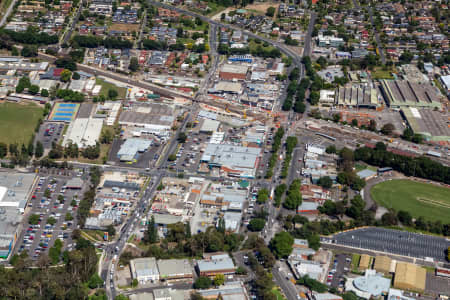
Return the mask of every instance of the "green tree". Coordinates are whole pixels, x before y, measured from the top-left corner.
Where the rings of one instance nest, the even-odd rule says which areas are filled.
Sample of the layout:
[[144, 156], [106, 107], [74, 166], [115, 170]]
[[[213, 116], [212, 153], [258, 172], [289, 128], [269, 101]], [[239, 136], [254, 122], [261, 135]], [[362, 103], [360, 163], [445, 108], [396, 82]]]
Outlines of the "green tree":
[[118, 95], [118, 93], [116, 89], [109, 89], [108, 92], [108, 98], [112, 100], [116, 99]]
[[220, 286], [224, 284], [225, 280], [225, 276], [222, 274], [217, 274], [214, 278], [214, 285], [216, 286]]
[[75, 80], [79, 80], [81, 77], [78, 72], [73, 72], [72, 79]]
[[139, 283], [137, 278], [134, 278], [132, 282], [132, 287], [137, 287]]
[[283, 232], [276, 233], [274, 237], [270, 240], [269, 246], [272, 251], [277, 258], [287, 258], [291, 253], [293, 249], [292, 244], [293, 246], [294, 239], [291, 235], [291, 234], [285, 231], [281, 231]]
[[7, 144], [6, 144], [2, 142], [0, 142], [0, 158], [2, 158], [6, 157], [6, 156], [8, 152], [8, 148]]
[[135, 72], [139, 69], [139, 65], [137, 57], [132, 57], [130, 60], [129, 69], [130, 71]]
[[94, 288], [98, 288], [102, 286], [103, 286], [104, 282], [100, 276], [96, 273], [94, 273], [90, 278], [88, 282], [88, 284], [89, 288], [94, 289]]
[[276, 9], [276, 8], [271, 6], [267, 8], [266, 12], [266, 16], [271, 17], [273, 17], [275, 15]]
[[35, 94], [39, 93], [39, 86], [35, 85], [31, 85], [28, 90], [29, 93], [33, 95], [37, 95]]
[[49, 93], [47, 89], [41, 89], [41, 92], [40, 93], [42, 97], [48, 97], [49, 95]]
[[261, 204], [266, 202], [269, 196], [269, 191], [267, 189], [263, 188], [258, 191], [257, 200], [258, 203]]
[[318, 185], [324, 188], [329, 189], [331, 188], [333, 183], [332, 179], [328, 176], [324, 176], [324, 177], [319, 178], [318, 183]]
[[50, 216], [47, 220], [47, 224], [53, 225], [56, 224], [57, 220], [55, 218], [51, 217]]
[[205, 276], [199, 276], [194, 283], [194, 288], [197, 289], [207, 289], [212, 286], [212, 282], [210, 278]]
[[294, 179], [296, 180], [293, 180], [287, 192], [283, 206], [288, 209], [293, 210], [297, 209], [298, 206], [301, 205], [302, 201], [302, 196], [300, 191], [301, 183], [299, 179]]
[[336, 146], [334, 145], [329, 145], [326, 149], [326, 153], [331, 154], [336, 154], [337, 152]]
[[42, 157], [44, 153], [44, 149], [43, 144], [39, 141], [36, 142], [35, 152], [35, 156], [38, 158]]
[[148, 221], [147, 229], [144, 236], [144, 240], [148, 243], [152, 244], [157, 242], [158, 241], [158, 237], [157, 228], [155, 223], [154, 216], [152, 215], [149, 222]]
[[72, 72], [70, 70], [66, 69], [65, 69], [61, 72], [60, 79], [62, 82], [66, 82], [70, 81], [70, 80], [72, 76]]
[[181, 132], [178, 134], [178, 138], [177, 139], [179, 143], [185, 143], [187, 139], [187, 136], [185, 132]]
[[248, 229], [251, 231], [260, 231], [264, 228], [265, 224], [265, 220], [261, 218], [254, 218], [249, 222]]
[[28, 223], [32, 225], [37, 225], [39, 221], [40, 216], [36, 214], [32, 214], [32, 216], [31, 214], [28, 220]]
[[177, 159], [176, 154], [173, 153], [168, 156], [168, 161], [175, 161]]

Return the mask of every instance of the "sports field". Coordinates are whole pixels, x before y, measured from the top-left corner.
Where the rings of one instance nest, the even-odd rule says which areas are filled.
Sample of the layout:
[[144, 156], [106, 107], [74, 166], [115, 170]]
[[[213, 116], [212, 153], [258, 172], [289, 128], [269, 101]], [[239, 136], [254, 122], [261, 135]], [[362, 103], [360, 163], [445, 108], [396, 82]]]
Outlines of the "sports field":
[[440, 220], [447, 224], [450, 214], [450, 189], [429, 184], [406, 180], [393, 180], [380, 183], [371, 188], [371, 198], [380, 205], [388, 208], [392, 208], [397, 211], [402, 210], [410, 212], [412, 216], [416, 218], [422, 216], [427, 220]]
[[23, 143], [27, 145], [37, 125], [39, 119], [43, 117], [43, 108], [33, 103], [20, 103], [22, 104], [5, 102], [0, 104], [0, 142], [3, 142], [7, 144], [18, 143], [20, 150], [20, 145]]

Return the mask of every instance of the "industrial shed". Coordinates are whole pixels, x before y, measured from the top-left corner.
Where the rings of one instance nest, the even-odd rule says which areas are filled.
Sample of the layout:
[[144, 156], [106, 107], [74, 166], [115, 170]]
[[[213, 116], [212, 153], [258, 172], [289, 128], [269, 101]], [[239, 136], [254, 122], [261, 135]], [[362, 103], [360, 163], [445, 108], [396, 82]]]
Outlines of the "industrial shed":
[[426, 274], [426, 270], [423, 268], [414, 264], [403, 262], [398, 262], [396, 266], [394, 281], [394, 287], [399, 289], [406, 290], [423, 291], [425, 290]]
[[380, 272], [386, 274], [390, 272], [390, 268], [392, 260], [389, 257], [385, 256], [376, 256], [375, 258], [374, 269], [378, 272]]
[[370, 258], [370, 256], [366, 254], [362, 254], [360, 258], [359, 265], [359, 269], [361, 270], [365, 270], [369, 268]]

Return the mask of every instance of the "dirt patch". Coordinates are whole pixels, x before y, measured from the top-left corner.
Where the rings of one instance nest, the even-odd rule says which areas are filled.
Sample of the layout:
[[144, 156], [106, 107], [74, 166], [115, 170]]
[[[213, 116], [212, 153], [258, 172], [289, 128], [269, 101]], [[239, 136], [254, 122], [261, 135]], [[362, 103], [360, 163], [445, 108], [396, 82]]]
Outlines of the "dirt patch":
[[259, 12], [263, 14], [265, 14], [267, 10], [267, 8], [271, 7], [271, 6], [276, 8], [278, 11], [278, 6], [280, 5], [276, 3], [272, 3], [268, 2], [270, 3], [256, 3], [250, 4], [245, 7], [245, 9], [251, 10]]
[[131, 32], [138, 32], [139, 30], [139, 24], [112, 24], [109, 29], [110, 30], [122, 31]]
[[418, 201], [433, 205], [434, 205], [439, 207], [450, 208], [450, 204], [445, 203], [438, 201], [424, 198], [418, 197], [417, 199]]

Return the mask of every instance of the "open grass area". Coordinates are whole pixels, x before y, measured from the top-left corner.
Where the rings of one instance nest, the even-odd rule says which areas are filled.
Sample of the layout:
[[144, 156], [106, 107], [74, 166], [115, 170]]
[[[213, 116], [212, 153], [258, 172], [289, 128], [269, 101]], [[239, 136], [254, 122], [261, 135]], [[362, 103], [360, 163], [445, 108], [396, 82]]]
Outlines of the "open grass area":
[[422, 216], [427, 220], [434, 221], [440, 220], [447, 223], [450, 212], [450, 189], [429, 184], [406, 180], [392, 180], [380, 183], [374, 186], [371, 190], [371, 196], [378, 204], [388, 208], [392, 208], [397, 211], [402, 210], [407, 211], [415, 218]]
[[99, 158], [92, 160], [85, 158], [80, 155], [76, 160], [82, 163], [102, 164], [104, 164], [103, 158], [105, 157], [107, 158], [109, 153], [110, 147], [111, 149], [111, 144], [100, 144], [100, 153]]
[[110, 89], [115, 90], [117, 91], [118, 95], [116, 99], [118, 100], [121, 99], [125, 99], [126, 95], [126, 91], [127, 91], [125, 87], [119, 87], [113, 84], [114, 83], [107, 82], [102, 79], [98, 78], [96, 78], [96, 83], [97, 85], [101, 85], [102, 87], [100, 92], [99, 95], [103, 95], [104, 97], [108, 98], [108, 92]]
[[371, 73], [372, 78], [375, 79], [394, 79], [394, 77], [392, 74], [393, 70], [383, 70], [383, 68], [381, 67], [376, 67]]
[[377, 171], [377, 168], [373, 166], [366, 165], [358, 163], [357, 164], [356, 162], [355, 167], [356, 172], [359, 172], [363, 170], [368, 169], [372, 171]]
[[20, 103], [22, 104], [6, 102], [0, 104], [0, 141], [9, 144], [15, 143], [19, 144], [19, 150], [21, 144], [27, 145], [38, 123], [39, 119], [43, 118], [43, 108], [33, 103]]
[[274, 294], [276, 296], [277, 300], [286, 300], [286, 299], [281, 293], [278, 287], [274, 287], [271, 291], [273, 295]]

